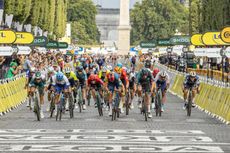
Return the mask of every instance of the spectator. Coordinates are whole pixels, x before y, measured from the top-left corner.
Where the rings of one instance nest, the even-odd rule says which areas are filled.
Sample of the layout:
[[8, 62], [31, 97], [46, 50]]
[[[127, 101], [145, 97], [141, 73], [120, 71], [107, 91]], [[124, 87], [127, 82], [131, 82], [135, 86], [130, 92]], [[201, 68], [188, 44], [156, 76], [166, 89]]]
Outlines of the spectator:
[[3, 79], [4, 77], [5, 71], [4, 70], [4, 66], [5, 58], [2, 56], [0, 56], [0, 79]]
[[18, 66], [16, 62], [11, 62], [10, 65], [10, 67], [5, 76], [5, 78], [13, 78], [18, 72], [21, 68], [20, 66], [18, 67], [16, 66]]
[[202, 56], [199, 60], [199, 68], [202, 69], [203, 69], [203, 60]]

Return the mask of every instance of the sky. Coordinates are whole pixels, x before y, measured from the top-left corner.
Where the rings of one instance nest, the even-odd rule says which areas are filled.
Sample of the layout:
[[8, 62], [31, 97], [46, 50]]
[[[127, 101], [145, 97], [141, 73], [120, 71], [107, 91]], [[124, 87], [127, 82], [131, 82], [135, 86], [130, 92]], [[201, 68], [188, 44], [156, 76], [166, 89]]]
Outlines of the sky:
[[[97, 4], [102, 5], [103, 8], [119, 8], [120, 0], [93, 0], [95, 4]], [[130, 0], [130, 7], [132, 8], [135, 3], [139, 1], [142, 1], [140, 0]]]

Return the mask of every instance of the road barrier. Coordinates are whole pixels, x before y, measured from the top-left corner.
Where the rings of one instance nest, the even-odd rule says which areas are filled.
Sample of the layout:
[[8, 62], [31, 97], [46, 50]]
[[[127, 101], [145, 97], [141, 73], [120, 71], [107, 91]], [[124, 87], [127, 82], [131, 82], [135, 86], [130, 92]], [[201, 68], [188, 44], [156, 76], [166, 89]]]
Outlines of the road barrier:
[[17, 107], [26, 100], [27, 96], [27, 90], [25, 89], [26, 79], [25, 74], [21, 74], [11, 79], [8, 79], [0, 80], [0, 115], [2, 115], [8, 112]]
[[[224, 87], [219, 86], [201, 82], [200, 87], [201, 85], [201, 92], [195, 96], [195, 102], [199, 108], [203, 110], [225, 122], [228, 123], [230, 122], [230, 88]], [[184, 79], [184, 75], [178, 74], [176, 74], [175, 80], [173, 84], [170, 89], [170, 91], [176, 94], [181, 97], [183, 97], [182, 87]]]

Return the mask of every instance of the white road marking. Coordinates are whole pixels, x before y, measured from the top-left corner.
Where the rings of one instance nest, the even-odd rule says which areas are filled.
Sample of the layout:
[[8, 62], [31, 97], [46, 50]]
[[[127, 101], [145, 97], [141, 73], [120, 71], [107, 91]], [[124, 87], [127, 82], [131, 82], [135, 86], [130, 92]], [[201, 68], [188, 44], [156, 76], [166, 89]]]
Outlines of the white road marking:
[[141, 134], [206, 134], [202, 131], [198, 130], [161, 130], [135, 130], [129, 129], [131, 130], [110, 129], [106, 130], [102, 129], [73, 129], [69, 130], [61, 129], [0, 129], [0, 134], [15, 134], [20, 133], [33, 134], [40, 133], [38, 134], [47, 133], [69, 133], [73, 134], [86, 133], [109, 133], [114, 134], [118, 133], [120, 134], [124, 133], [129, 134], [129, 133], [134, 134], [132, 133]]
[[196, 153], [197, 152], [201, 153], [209, 152], [222, 153], [223, 151], [220, 147], [210, 146], [191, 145], [185, 146], [180, 145], [176, 146], [165, 146], [153, 145], [149, 146], [145, 145], [140, 146], [126, 145], [0, 145], [0, 151], [8, 152], [11, 151], [24, 151], [22, 152], [31, 151], [37, 151], [42, 152], [40, 151], [49, 152], [66, 152], [64, 151], [73, 152], [86, 152], [90, 151], [99, 152], [116, 152], [120, 151], [127, 152], [187, 152], [185, 153], [190, 152]]
[[149, 141], [154, 142], [175, 142], [173, 141], [180, 142], [213, 142], [211, 138], [204, 136], [149, 136], [121, 135], [0, 135], [0, 140], [3, 141], [16, 141], [20, 140], [29, 141], [33, 140], [34, 141], [50, 141], [54, 140], [63, 141], [93, 141], [91, 140], [99, 141], [129, 141], [136, 141], [140, 142], [145, 141], [145, 142]]

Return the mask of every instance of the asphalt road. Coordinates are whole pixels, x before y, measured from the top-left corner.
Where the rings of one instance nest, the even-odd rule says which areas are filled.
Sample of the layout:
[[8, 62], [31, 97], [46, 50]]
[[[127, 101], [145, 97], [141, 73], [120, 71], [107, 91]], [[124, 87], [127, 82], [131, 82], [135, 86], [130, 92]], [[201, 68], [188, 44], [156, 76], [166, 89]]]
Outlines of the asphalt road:
[[40, 122], [36, 121], [35, 116], [32, 111], [28, 110], [25, 105], [21, 105], [18, 109], [11, 112], [0, 118], [0, 152], [58, 152], [64, 153], [69, 152], [134, 152], [138, 153], [143, 152], [203, 152], [223, 152], [230, 153], [230, 127], [211, 117], [200, 111], [196, 108], [192, 110], [192, 117], [186, 117], [186, 112], [181, 109], [183, 105], [182, 100], [173, 95], [168, 94], [168, 101], [162, 117], [158, 117], [154, 116], [146, 122], [138, 109], [135, 102], [135, 109], [131, 111], [129, 116], [122, 114], [118, 120], [112, 122], [106, 111], [104, 117], [99, 117], [96, 109], [92, 106], [88, 107], [83, 113], [79, 113], [76, 109], [74, 119], [69, 119], [69, 113], [65, 114], [62, 121], [56, 121], [53, 117], [52, 119], [48, 118], [49, 114], [45, 112], [46, 118]]

